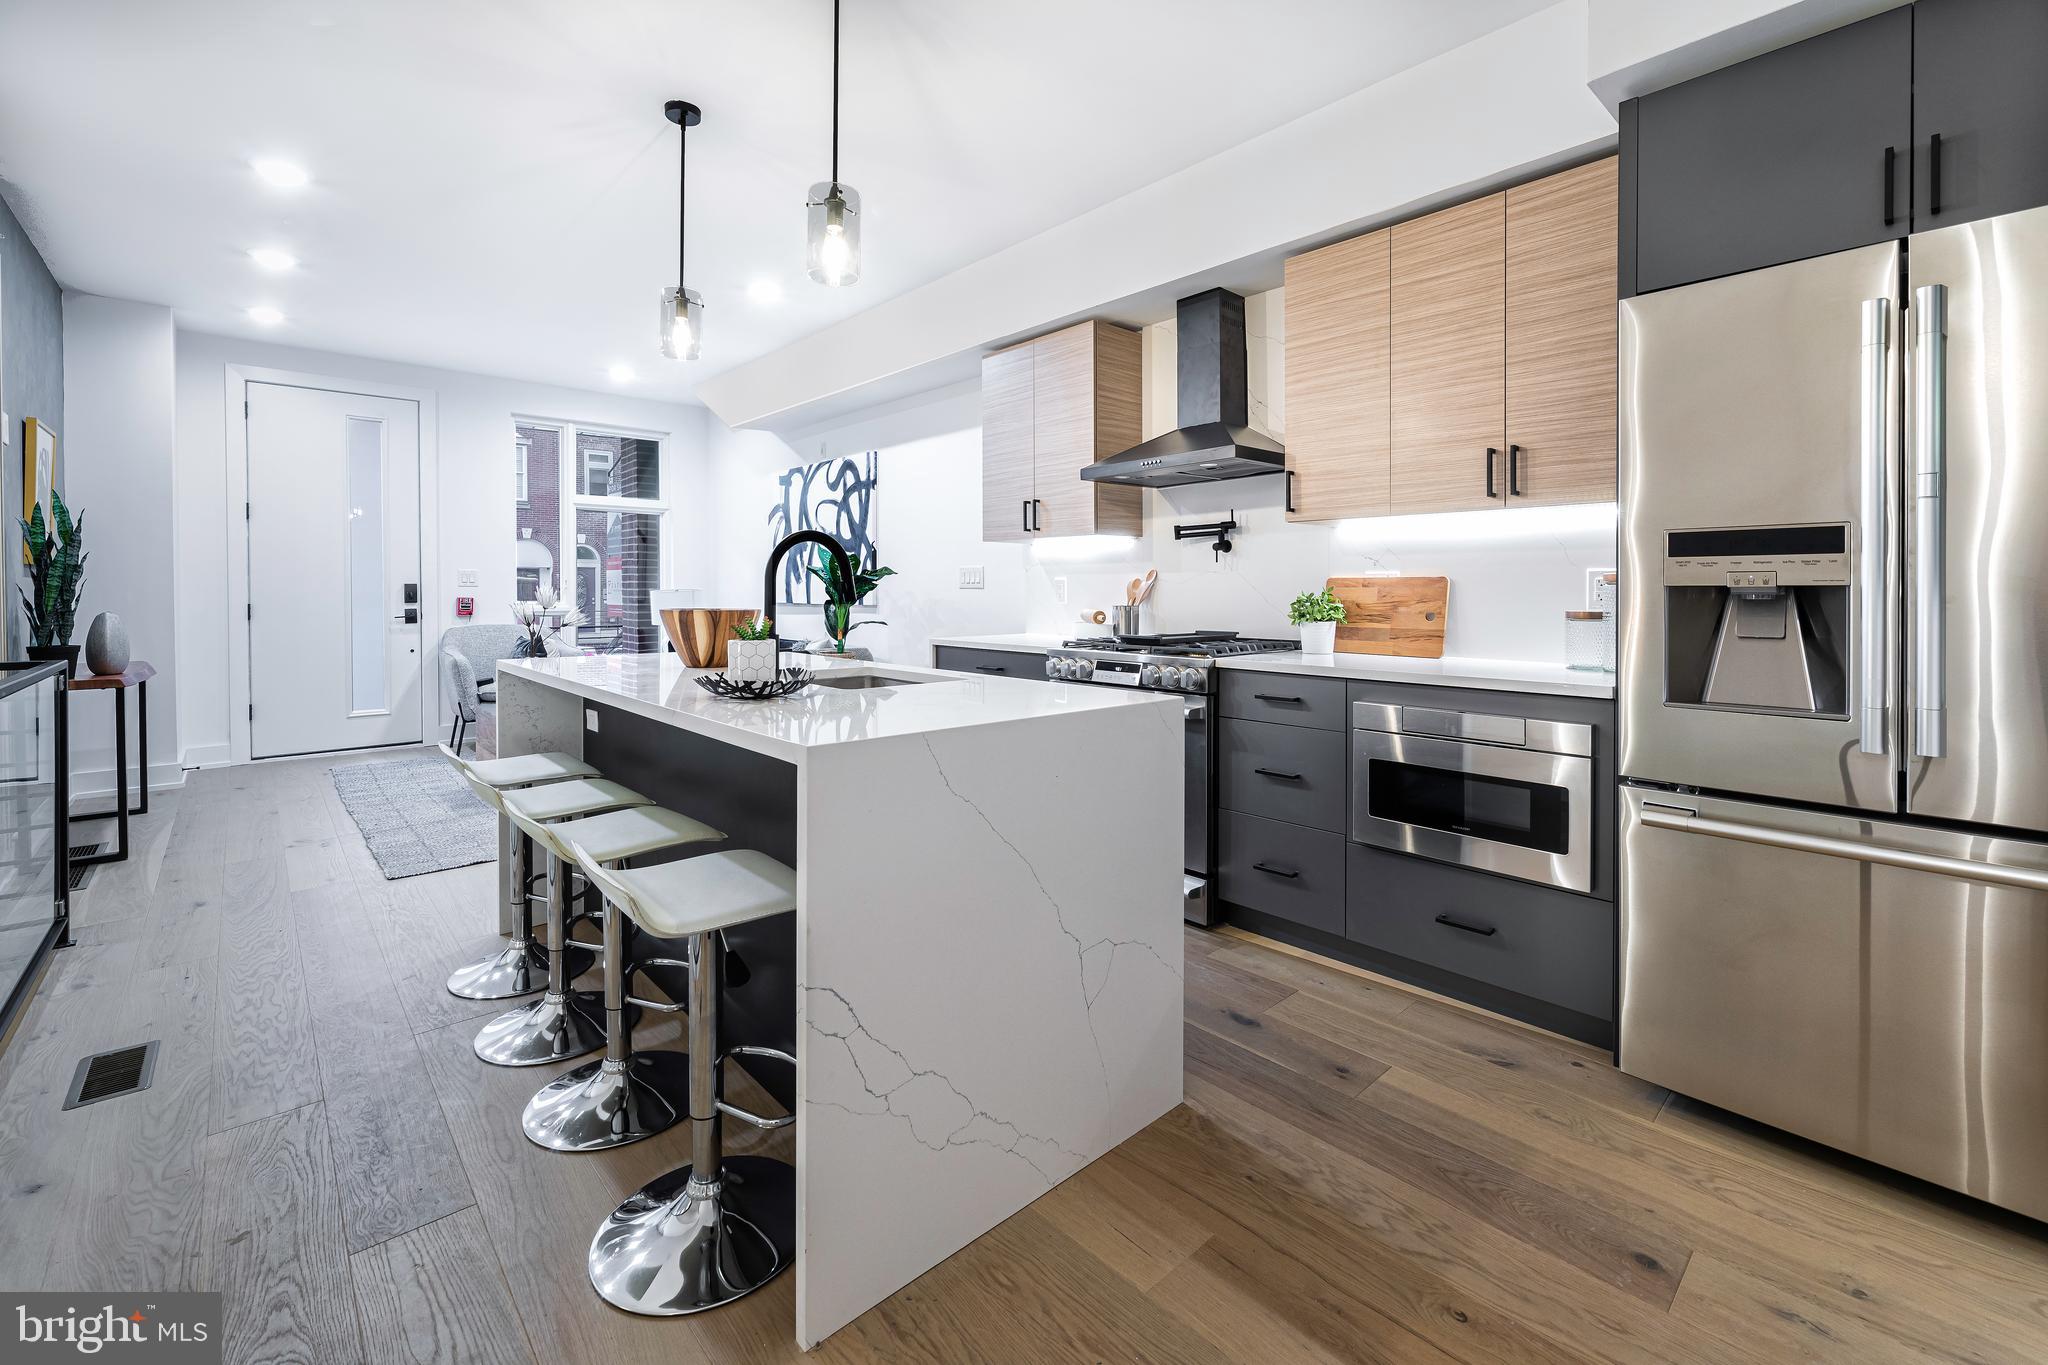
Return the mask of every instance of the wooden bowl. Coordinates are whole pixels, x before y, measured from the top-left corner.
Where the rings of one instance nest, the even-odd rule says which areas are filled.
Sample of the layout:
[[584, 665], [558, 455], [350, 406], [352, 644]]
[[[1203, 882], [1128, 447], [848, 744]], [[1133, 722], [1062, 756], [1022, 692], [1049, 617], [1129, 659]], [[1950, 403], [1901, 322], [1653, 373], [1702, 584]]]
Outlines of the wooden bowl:
[[732, 637], [735, 624], [752, 620], [757, 613], [752, 609], [683, 608], [661, 610], [660, 618], [665, 634], [684, 664], [691, 668], [725, 668], [727, 660], [727, 643]]

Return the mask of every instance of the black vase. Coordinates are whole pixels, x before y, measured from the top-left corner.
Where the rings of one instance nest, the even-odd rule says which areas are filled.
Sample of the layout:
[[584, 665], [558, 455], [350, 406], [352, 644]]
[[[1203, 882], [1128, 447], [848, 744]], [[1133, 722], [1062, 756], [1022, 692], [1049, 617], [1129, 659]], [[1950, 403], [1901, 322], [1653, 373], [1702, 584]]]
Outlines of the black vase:
[[[514, 656], [519, 658], [536, 657], [535, 642], [530, 636], [522, 635], [514, 642]], [[539, 649], [539, 655], [545, 656], [545, 645]]]

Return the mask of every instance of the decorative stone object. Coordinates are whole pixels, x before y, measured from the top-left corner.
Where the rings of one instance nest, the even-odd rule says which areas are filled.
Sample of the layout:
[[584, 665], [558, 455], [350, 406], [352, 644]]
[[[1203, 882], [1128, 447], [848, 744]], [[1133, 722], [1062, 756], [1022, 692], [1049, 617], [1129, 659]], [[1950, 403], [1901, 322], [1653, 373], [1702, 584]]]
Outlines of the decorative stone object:
[[776, 680], [778, 663], [779, 641], [772, 639], [755, 641], [736, 639], [726, 641], [726, 675], [735, 681], [753, 683], [769, 683]]
[[84, 648], [85, 663], [92, 674], [99, 676], [117, 675], [125, 671], [131, 661], [131, 648], [127, 628], [119, 616], [111, 612], [102, 612], [94, 618], [89, 627]]

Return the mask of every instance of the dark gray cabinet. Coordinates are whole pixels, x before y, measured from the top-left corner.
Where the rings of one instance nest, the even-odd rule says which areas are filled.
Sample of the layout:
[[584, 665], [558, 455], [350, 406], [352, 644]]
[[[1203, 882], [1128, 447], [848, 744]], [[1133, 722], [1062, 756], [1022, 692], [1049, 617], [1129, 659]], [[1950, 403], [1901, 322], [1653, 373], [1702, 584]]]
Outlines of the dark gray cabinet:
[[1345, 927], [1345, 836], [1235, 812], [1220, 814], [1217, 871], [1221, 896], [1226, 902], [1332, 935], [1342, 935]]
[[1233, 719], [1223, 725], [1219, 759], [1219, 804], [1225, 809], [1340, 833], [1346, 828], [1347, 790], [1347, 756], [1343, 737], [1323, 730]]
[[934, 646], [934, 667], [942, 670], [1029, 679], [1045, 680], [1045, 656], [1041, 653], [1031, 653], [951, 646]]
[[2048, 5], [2039, 0], [1922, 0], [1912, 7], [1914, 30], [1914, 229], [1925, 230], [2048, 204]]
[[1634, 280], [1623, 279], [1623, 293], [1646, 292], [1875, 243], [1908, 232], [1914, 77], [1914, 7], [1908, 5], [1640, 98], [1623, 117], [1623, 161], [1633, 202], [1623, 204], [1623, 234], [1633, 231]]
[[1225, 717], [1342, 731], [1348, 727], [1345, 708], [1345, 683], [1341, 678], [1313, 677], [1274, 672], [1225, 669], [1220, 682], [1220, 710]]

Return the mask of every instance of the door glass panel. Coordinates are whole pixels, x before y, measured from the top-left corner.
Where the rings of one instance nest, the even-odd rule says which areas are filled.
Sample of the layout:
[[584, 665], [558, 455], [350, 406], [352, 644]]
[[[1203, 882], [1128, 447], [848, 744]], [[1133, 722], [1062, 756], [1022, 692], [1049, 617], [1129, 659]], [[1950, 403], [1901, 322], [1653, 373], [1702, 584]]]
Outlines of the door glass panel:
[[388, 640], [385, 621], [386, 597], [384, 588], [385, 546], [383, 471], [384, 424], [381, 420], [349, 416], [345, 436], [348, 499], [347, 562], [351, 712], [356, 713], [388, 710]]
[[1378, 818], [1561, 854], [1568, 852], [1569, 793], [1561, 787], [1377, 759], [1372, 761], [1369, 777], [1370, 813]]

